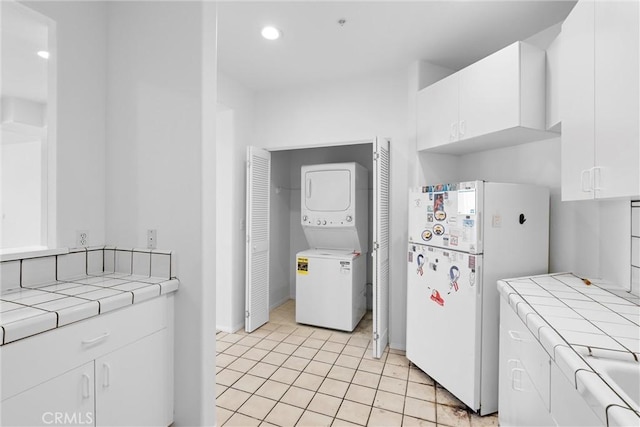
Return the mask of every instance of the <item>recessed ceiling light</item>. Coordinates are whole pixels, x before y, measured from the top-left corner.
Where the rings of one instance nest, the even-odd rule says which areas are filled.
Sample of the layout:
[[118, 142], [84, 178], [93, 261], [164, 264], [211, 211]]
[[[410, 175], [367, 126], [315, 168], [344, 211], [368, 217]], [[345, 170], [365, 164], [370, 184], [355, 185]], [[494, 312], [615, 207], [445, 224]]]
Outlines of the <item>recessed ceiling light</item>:
[[270, 26], [267, 26], [262, 29], [261, 34], [265, 39], [271, 40], [275, 40], [281, 37], [282, 36], [282, 32], [278, 29], [274, 27]]
[[37, 54], [40, 57], [45, 59], [49, 59], [50, 55], [51, 54], [47, 51], [38, 51]]

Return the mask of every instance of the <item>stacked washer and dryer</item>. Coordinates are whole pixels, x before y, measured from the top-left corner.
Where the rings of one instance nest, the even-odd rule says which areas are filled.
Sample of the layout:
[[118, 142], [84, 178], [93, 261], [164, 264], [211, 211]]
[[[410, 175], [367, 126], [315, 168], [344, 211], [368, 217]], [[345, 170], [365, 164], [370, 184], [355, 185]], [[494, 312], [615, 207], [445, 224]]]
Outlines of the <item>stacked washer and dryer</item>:
[[365, 168], [354, 162], [301, 166], [301, 224], [310, 248], [296, 254], [296, 322], [316, 326], [347, 331], [353, 331], [366, 312], [366, 257], [368, 250], [368, 174]]

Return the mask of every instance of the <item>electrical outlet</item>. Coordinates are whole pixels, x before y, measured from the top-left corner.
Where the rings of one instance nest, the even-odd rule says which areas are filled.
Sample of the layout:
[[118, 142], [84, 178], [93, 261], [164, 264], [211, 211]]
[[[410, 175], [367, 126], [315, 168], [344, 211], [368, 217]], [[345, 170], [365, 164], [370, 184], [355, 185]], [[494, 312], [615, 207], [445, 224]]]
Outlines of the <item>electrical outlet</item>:
[[150, 249], [155, 249], [157, 246], [157, 230], [155, 229], [148, 229], [147, 232], [147, 248]]
[[89, 245], [89, 235], [88, 231], [84, 230], [80, 230], [76, 231], [76, 247], [85, 247]]

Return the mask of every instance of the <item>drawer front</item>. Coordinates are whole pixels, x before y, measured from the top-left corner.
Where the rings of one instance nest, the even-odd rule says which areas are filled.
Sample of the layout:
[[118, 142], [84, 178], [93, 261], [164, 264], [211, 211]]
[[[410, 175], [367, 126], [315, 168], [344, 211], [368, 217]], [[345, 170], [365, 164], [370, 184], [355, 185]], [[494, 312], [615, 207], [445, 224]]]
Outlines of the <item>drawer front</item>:
[[83, 321], [56, 329], [0, 347], [1, 373], [1, 399], [4, 400], [14, 395], [44, 382], [65, 372], [142, 338], [166, 327], [168, 304], [166, 295], [145, 302], [133, 305]]

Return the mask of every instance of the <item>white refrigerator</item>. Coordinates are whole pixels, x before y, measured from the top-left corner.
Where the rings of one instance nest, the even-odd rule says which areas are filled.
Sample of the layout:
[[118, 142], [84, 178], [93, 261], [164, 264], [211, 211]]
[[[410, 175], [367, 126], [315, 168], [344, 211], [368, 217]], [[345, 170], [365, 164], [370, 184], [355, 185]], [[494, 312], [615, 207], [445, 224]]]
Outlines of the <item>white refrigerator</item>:
[[411, 189], [409, 193], [409, 230], [407, 301], [407, 322], [406, 355], [411, 361], [470, 408], [481, 415], [497, 412], [498, 406], [498, 358], [499, 308], [498, 279], [546, 273], [548, 269], [549, 211], [549, 192], [547, 188], [530, 185], [470, 181], [458, 183], [434, 185]]

